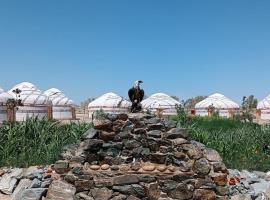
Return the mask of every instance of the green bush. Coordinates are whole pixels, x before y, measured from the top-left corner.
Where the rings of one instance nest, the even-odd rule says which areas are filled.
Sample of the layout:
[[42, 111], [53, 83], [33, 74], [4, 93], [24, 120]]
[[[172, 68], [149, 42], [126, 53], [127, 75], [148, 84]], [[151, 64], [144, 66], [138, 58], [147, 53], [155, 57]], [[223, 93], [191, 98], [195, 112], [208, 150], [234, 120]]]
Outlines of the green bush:
[[9, 166], [26, 167], [30, 165], [36, 165], [51, 164], [57, 160], [61, 152], [63, 147], [68, 144], [76, 143], [80, 137], [90, 126], [89, 124], [81, 123], [77, 123], [63, 124], [58, 121], [49, 120], [45, 118], [41, 120], [34, 118], [30, 118], [24, 122], [18, 123], [6, 123], [0, 126], [0, 166]]
[[244, 123], [238, 120], [234, 119], [227, 119], [219, 117], [212, 118], [206, 117], [195, 117], [190, 121], [183, 126], [189, 129], [191, 139], [196, 140], [204, 144], [208, 147], [212, 148], [218, 151], [223, 159], [227, 167], [231, 168], [253, 170], [269, 171], [270, 167], [270, 153], [269, 149], [270, 139], [270, 126], [262, 126], [257, 124], [251, 123]]

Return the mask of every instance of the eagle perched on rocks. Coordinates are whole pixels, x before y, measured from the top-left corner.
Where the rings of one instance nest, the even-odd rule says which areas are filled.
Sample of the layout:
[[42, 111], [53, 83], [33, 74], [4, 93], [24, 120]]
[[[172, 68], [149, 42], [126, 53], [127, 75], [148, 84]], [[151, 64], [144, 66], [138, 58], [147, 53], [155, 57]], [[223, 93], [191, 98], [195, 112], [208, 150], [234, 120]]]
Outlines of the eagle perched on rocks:
[[139, 81], [135, 81], [134, 85], [130, 90], [129, 88], [128, 94], [129, 98], [132, 103], [131, 110], [132, 113], [141, 111], [142, 107], [140, 103], [143, 100], [144, 96], [144, 90], [140, 88], [140, 84], [143, 83], [141, 80], [137, 80]]

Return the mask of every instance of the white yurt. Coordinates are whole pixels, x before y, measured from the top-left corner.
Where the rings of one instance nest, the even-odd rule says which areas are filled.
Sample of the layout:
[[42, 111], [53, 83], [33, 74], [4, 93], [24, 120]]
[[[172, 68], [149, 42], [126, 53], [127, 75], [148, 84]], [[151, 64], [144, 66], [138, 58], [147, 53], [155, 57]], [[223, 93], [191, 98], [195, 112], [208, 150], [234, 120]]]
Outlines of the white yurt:
[[55, 88], [51, 88], [44, 92], [44, 96], [45, 95], [51, 100], [52, 104], [52, 116], [54, 119], [65, 120], [74, 119], [76, 118], [75, 113], [75, 106], [74, 102], [63, 94], [60, 90]]
[[6, 104], [9, 99], [13, 99], [13, 97], [9, 94], [5, 92], [4, 91], [1, 87], [0, 90], [0, 123], [2, 123], [4, 121], [8, 121], [8, 117], [9, 119], [8, 114], [7, 106]]
[[27, 82], [22, 82], [22, 83], [15, 85], [8, 93], [14, 97], [15, 98], [17, 98], [15, 93], [13, 91], [17, 89], [21, 90], [20, 96], [19, 99], [21, 99], [23, 106], [18, 106], [18, 108], [16, 112], [16, 121], [23, 121], [31, 117], [35, 117], [37, 116], [38, 118], [49, 117], [49, 110], [51, 106], [51, 102], [48, 97], [43, 94], [42, 93], [36, 86], [31, 83]]
[[102, 110], [106, 113], [128, 113], [132, 103], [126, 100], [122, 97], [114, 93], [110, 92], [99, 97], [93, 101], [89, 103], [88, 108], [89, 114], [89, 118], [92, 118], [92, 115], [95, 111]]
[[257, 108], [259, 116], [262, 120], [270, 120], [270, 95], [267, 96], [267, 97], [262, 100], [258, 103]]
[[217, 111], [218, 109], [219, 116], [223, 117], [227, 117], [227, 118], [231, 117], [236, 113], [237, 113], [239, 109], [239, 105], [230, 99], [223, 95], [218, 93], [216, 93], [214, 94], [207, 97], [207, 98], [200, 102], [195, 105], [195, 114], [199, 116], [211, 116], [211, 112], [210, 114], [208, 107], [213, 106]]
[[182, 104], [170, 96], [166, 94], [162, 93], [157, 93], [155, 94], [154, 94], [149, 97], [141, 102], [142, 106], [145, 111], [148, 110], [153, 113], [156, 113], [161, 112], [161, 114], [165, 116], [176, 115], [177, 113], [176, 107], [177, 105], [181, 105]]

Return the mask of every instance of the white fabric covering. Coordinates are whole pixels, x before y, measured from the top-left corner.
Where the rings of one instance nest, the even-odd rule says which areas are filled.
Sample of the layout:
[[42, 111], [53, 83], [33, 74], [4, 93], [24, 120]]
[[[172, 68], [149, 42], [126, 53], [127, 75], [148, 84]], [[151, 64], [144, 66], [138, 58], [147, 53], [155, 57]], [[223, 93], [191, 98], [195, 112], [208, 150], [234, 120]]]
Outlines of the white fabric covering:
[[31, 117], [35, 117], [37, 116], [39, 118], [48, 117], [48, 107], [51, 103], [47, 96], [43, 95], [41, 91], [34, 85], [32, 83], [26, 82], [22, 82], [22, 83], [15, 85], [8, 93], [14, 97], [15, 98], [16, 98], [16, 94], [11, 91], [18, 89], [20, 89], [21, 90], [20, 97], [24, 106], [19, 106], [17, 111], [16, 112], [16, 120], [19, 121], [23, 121]]
[[239, 109], [239, 105], [230, 99], [221, 94], [217, 93], [216, 93], [212, 95], [211, 95], [202, 101], [198, 103], [195, 105], [196, 115], [203, 116], [208, 116], [208, 110], [209, 106], [213, 106], [219, 111], [219, 115], [223, 117], [230, 117], [232, 111], [233, 112], [234, 112]]
[[53, 106], [52, 109], [53, 113], [53, 118], [56, 119], [64, 120], [65, 119], [71, 119], [73, 118], [72, 113], [73, 108], [74, 110], [74, 102], [67, 97], [58, 89], [54, 88], [51, 88], [44, 92], [44, 96], [45, 94], [51, 101]]
[[91, 119], [93, 112], [103, 109], [102, 110], [106, 113], [126, 113], [128, 112], [131, 105], [131, 103], [115, 93], [110, 92], [101, 96], [93, 101], [89, 103], [88, 108], [89, 112], [89, 116]]
[[261, 110], [261, 119], [266, 120], [270, 120], [270, 95], [269, 95], [266, 97], [258, 103], [257, 108], [257, 109]]
[[178, 105], [182, 104], [168, 95], [163, 93], [157, 93], [152, 95], [146, 99], [141, 102], [143, 103], [141, 103], [144, 110], [150, 110], [150, 112], [156, 113], [158, 108], [163, 110], [162, 114], [165, 115], [175, 115], [177, 114], [176, 105]]

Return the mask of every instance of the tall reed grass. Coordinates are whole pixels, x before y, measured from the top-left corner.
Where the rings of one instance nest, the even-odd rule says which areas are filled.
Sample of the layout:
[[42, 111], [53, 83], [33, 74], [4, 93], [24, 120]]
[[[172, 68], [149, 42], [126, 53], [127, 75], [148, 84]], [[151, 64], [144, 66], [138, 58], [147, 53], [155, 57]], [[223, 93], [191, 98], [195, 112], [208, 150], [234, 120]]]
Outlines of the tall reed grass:
[[39, 165], [50, 164], [57, 160], [61, 152], [63, 147], [68, 144], [76, 143], [80, 137], [91, 125], [83, 123], [78, 123], [62, 124], [58, 121], [49, 120], [45, 118], [40, 120], [36, 118], [30, 118], [24, 122], [18, 123], [6, 123], [0, 126], [0, 166], [11, 166], [26, 167], [30, 165]]
[[[212, 148], [218, 151], [223, 159], [225, 163], [228, 168], [243, 169], [251, 170], [270, 171], [270, 126], [264, 126], [252, 123], [244, 123], [238, 120], [234, 119], [227, 119], [219, 117], [210, 118], [208, 117], [195, 117], [188, 120], [180, 125], [189, 129], [191, 139], [196, 140], [204, 144], [208, 147]], [[174, 120], [179, 121], [179, 117], [175, 117]]]

